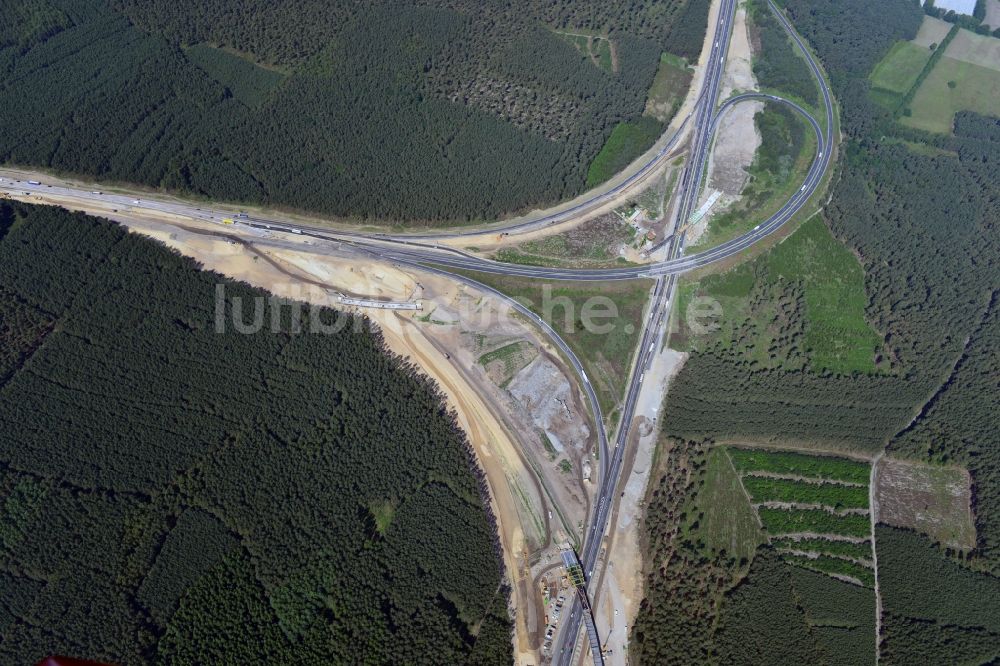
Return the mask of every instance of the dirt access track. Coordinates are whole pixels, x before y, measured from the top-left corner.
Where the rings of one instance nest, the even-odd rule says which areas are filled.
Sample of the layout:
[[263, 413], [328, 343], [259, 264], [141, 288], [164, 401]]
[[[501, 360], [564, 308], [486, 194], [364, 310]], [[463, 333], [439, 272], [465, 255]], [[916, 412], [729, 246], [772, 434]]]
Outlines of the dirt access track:
[[[498, 329], [491, 323], [488, 331], [462, 319], [468, 315], [455, 303], [476, 302], [475, 316], [496, 305], [492, 299], [441, 276], [347, 255], [330, 244], [317, 245], [299, 236], [234, 229], [174, 216], [115, 212], [91, 201], [48, 201], [32, 197], [30, 203], [54, 203], [119, 222], [133, 231], [151, 237], [201, 263], [203, 267], [285, 297], [312, 304], [356, 311], [378, 324], [390, 351], [412, 361], [436, 382], [458, 423], [467, 434], [488, 482], [491, 508], [496, 518], [505, 567], [512, 590], [511, 605], [515, 620], [514, 646], [517, 664], [539, 664], [537, 632], [544, 627], [537, 613], [536, 592], [531, 580], [529, 558], [552, 542], [566, 539], [577, 521], [582, 522], [589, 511], [590, 497], [584, 492], [573, 497], [573, 482], [557, 471], [554, 476], [571, 491], [556, 487], [529, 455], [523, 423], [535, 434], [531, 424], [534, 412], [507, 407], [483, 365], [475, 362], [461, 339], [480, 339], [497, 329], [499, 344], [511, 336], [534, 346], [552, 368], [564, 374], [562, 382], [571, 382], [572, 374], [536, 331], [519, 318], [510, 318]], [[423, 311], [403, 311], [348, 307], [338, 301], [340, 294], [396, 302], [424, 302], [435, 305], [433, 319]], [[570, 392], [560, 392], [565, 408], [576, 412], [572, 425], [579, 430], [587, 415], [578, 389], [573, 383]], [[438, 317], [463, 325], [450, 327]]]

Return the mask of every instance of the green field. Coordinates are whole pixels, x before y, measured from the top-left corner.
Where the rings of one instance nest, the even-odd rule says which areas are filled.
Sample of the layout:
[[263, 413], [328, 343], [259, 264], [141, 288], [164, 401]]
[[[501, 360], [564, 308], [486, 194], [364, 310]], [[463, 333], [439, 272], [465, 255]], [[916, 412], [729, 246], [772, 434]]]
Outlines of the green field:
[[882, 341], [865, 319], [867, 299], [862, 268], [850, 251], [834, 238], [823, 221], [815, 216], [804, 223], [789, 237], [766, 255], [722, 273], [707, 276], [698, 282], [683, 282], [679, 294], [678, 315], [686, 318], [689, 304], [698, 296], [713, 299], [721, 305], [721, 314], [715, 321], [718, 327], [714, 332], [697, 331], [683, 325], [671, 342], [684, 350], [706, 349], [717, 344], [746, 356], [761, 367], [823, 370], [849, 375], [854, 372], [873, 373], [878, 370], [874, 359]]
[[759, 526], [752, 508], [747, 501], [739, 478], [723, 447], [713, 447], [707, 456], [705, 483], [696, 500], [697, 511], [702, 514], [698, 534], [709, 548], [718, 551], [723, 550], [730, 555], [751, 559], [759, 544], [766, 542], [766, 538]]
[[661, 56], [657, 72], [650, 87], [646, 104], [645, 115], [653, 117], [663, 123], [669, 123], [676, 113], [686, 94], [691, 81], [692, 75], [685, 60], [665, 52]]
[[[600, 284], [567, 282], [540, 283], [515, 277], [456, 270], [461, 274], [494, 288], [524, 304], [550, 324], [580, 359], [596, 392], [604, 415], [608, 417], [623, 397], [632, 357], [639, 338], [643, 313], [650, 289], [650, 282], [645, 280], [623, 281]], [[583, 326], [582, 313], [590, 307], [594, 315], [589, 327]], [[616, 316], [600, 318], [606, 305]]]
[[736, 468], [742, 472], [760, 471], [822, 479], [828, 479], [867, 485], [869, 480], [870, 466], [865, 463], [829, 456], [817, 456], [791, 452], [736, 448], [730, 448], [729, 453]]
[[910, 106], [910, 115], [900, 118], [904, 125], [937, 133], [950, 133], [955, 113], [962, 110], [974, 111], [986, 115], [996, 115], [1000, 109], [1000, 71], [945, 56], [938, 62], [917, 91]]
[[805, 294], [805, 343], [810, 352], [813, 368], [846, 374], [856, 372], [875, 373], [874, 356], [882, 341], [865, 319], [867, 300], [862, 267], [849, 249], [834, 238], [822, 220], [816, 217], [805, 223], [790, 237], [771, 251], [766, 258], [772, 278], [801, 281]]
[[823, 510], [805, 509], [787, 510], [762, 507], [757, 510], [765, 529], [772, 535], [809, 532], [814, 533], [840, 535], [856, 537], [865, 537], [869, 535], [871, 527], [869, 517], [864, 515], [837, 515]]
[[875, 68], [869, 78], [874, 88], [878, 88], [895, 93], [905, 94], [916, 81], [924, 66], [931, 57], [931, 50], [908, 41], [900, 41], [895, 44], [890, 51]]
[[650, 148], [663, 131], [663, 125], [654, 118], [644, 116], [633, 122], [622, 122], [616, 126], [602, 148], [589, 167], [586, 185], [589, 189], [609, 179]]
[[200, 44], [185, 49], [186, 56], [211, 77], [231, 91], [236, 98], [248, 106], [255, 107], [264, 103], [270, 94], [281, 84], [285, 77], [282, 73], [256, 65], [249, 59], [228, 50], [219, 49], [206, 44]]
[[837, 509], [854, 508], [868, 508], [868, 488], [859, 486], [847, 486], [834, 483], [815, 483], [766, 477], [744, 476], [743, 483], [754, 502], [783, 502], [805, 504], [817, 504]]
[[852, 577], [862, 582], [866, 586], [871, 588], [874, 584], [874, 573], [871, 569], [850, 561], [838, 558], [821, 555], [815, 558], [806, 557], [795, 555], [785, 555], [782, 559], [791, 564], [822, 573], [831, 574], [838, 574]]
[[852, 558], [866, 560], [871, 560], [872, 554], [870, 542], [859, 543], [848, 541], [840, 541], [817, 538], [804, 538], [799, 540], [787, 539], [771, 540], [772, 546], [779, 550], [792, 550], [824, 554], [846, 558]]

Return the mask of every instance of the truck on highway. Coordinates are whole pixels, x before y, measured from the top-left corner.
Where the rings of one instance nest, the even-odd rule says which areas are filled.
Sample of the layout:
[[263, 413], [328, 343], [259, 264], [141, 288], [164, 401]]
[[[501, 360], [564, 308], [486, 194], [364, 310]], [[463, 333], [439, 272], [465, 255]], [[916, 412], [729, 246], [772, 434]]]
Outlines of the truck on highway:
[[40, 181], [34, 180], [29, 180], [28, 183], [30, 185], [36, 185], [36, 186], [41, 184]]

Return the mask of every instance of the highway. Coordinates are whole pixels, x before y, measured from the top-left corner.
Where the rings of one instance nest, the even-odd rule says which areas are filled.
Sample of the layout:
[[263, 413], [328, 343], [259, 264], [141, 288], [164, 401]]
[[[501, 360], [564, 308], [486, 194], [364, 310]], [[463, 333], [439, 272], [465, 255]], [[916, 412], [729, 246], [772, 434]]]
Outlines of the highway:
[[[801, 207], [818, 186], [830, 162], [834, 121], [831, 96], [819, 67], [778, 8], [769, 0], [769, 6], [804, 55], [822, 93], [826, 114], [826, 125], [823, 129], [811, 115], [795, 103], [770, 95], [751, 94], [736, 96], [723, 103], [717, 112], [713, 113], [735, 11], [735, 0], [723, 0], [716, 29], [712, 61], [715, 69], [706, 78], [706, 96], [703, 92], [702, 108], [696, 110], [697, 120], [691, 154], [681, 182], [681, 201], [674, 229], [679, 228], [696, 206], [713, 133], [726, 110], [746, 99], [765, 98], [788, 104], [809, 120], [817, 135], [818, 149], [805, 183], [797, 194], [806, 198], [793, 197], [776, 214], [749, 234], [738, 239], [721, 252], [726, 256], [731, 256], [730, 248], [741, 250], [780, 227]], [[677, 277], [675, 273], [663, 273], [656, 282], [628, 390], [607, 476], [602, 476], [593, 519], [586, 534], [581, 561], [589, 583], [595, 581], [594, 574], [620, 479], [637, 398], [641, 392], [645, 373], [655, 355], [659, 353], [659, 343], [669, 323], [671, 305], [676, 293]], [[555, 643], [553, 664], [563, 666], [572, 663], [580, 627], [582, 608], [575, 600]], [[668, 243], [667, 259], [661, 266], [683, 254], [684, 235], [675, 233]]]
[[[684, 273], [725, 259], [743, 251], [777, 230], [792, 218], [806, 203], [819, 186], [828, 168], [831, 154], [829, 132], [805, 109], [798, 104], [775, 95], [759, 93], [745, 93], [727, 100], [696, 137], [706, 151], [696, 166], [700, 178], [710, 141], [721, 118], [733, 105], [752, 100], [762, 100], [785, 104], [804, 118], [815, 132], [818, 149], [802, 185], [780, 209], [748, 233], [693, 255], [671, 254], [664, 260], [647, 264], [603, 269], [582, 269], [529, 266], [499, 262], [428, 241], [417, 240], [410, 236], [392, 236], [384, 234], [364, 235], [257, 217], [237, 219], [238, 224], [263, 230], [291, 233], [321, 240], [349, 244], [387, 260], [407, 263], [432, 262], [446, 267], [537, 279], [587, 281], [627, 280]], [[0, 184], [1, 192], [67, 196], [115, 205], [127, 210], [149, 210], [164, 213], [171, 213], [208, 221], [231, 219], [231, 213], [199, 208], [187, 203], [145, 199], [65, 186], [36, 185], [4, 178]], [[692, 180], [689, 160], [681, 186], [683, 192], [690, 190]], [[832, 127], [832, 105], [828, 114], [827, 128]], [[466, 232], [457, 232], [452, 236], [460, 236]]]
[[[593, 518], [586, 534], [581, 561], [589, 584], [594, 580], [594, 574], [619, 482], [637, 399], [642, 389], [645, 370], [654, 354], [660, 351], [654, 343], [668, 324], [669, 307], [674, 278], [659, 277], [655, 284], [648, 314], [643, 323], [643, 332], [623, 407], [609, 474], [602, 477]], [[692, 202], [697, 199], [703, 163], [707, 158], [707, 150], [713, 128], [718, 125], [713, 112], [718, 96], [737, 0], [723, 0], [720, 8], [702, 92], [695, 110], [695, 134], [691, 147], [691, 157], [686, 163], [678, 192], [680, 204], [673, 229], [679, 229], [690, 213]], [[582, 607], [575, 600], [555, 644], [553, 663], [557, 666], [572, 664], [578, 637]], [[668, 245], [666, 262], [675, 258], [683, 252], [683, 234], [674, 233]]]
[[[600, 552], [619, 484], [638, 396], [642, 390], [645, 371], [659, 350], [675, 298], [678, 275], [737, 255], [782, 227], [802, 209], [817, 190], [831, 163], [835, 120], [831, 95], [817, 63], [777, 6], [768, 0], [769, 7], [805, 58], [821, 92], [825, 123], [820, 123], [801, 105], [775, 95], [754, 92], [737, 95], [719, 104], [719, 94], [736, 8], [736, 0], [722, 0], [702, 89], [692, 113], [662, 148], [625, 181], [561, 212], [490, 228], [489, 232], [520, 232], [560, 222], [609, 202], [661, 165], [673, 150], [688, 123], [693, 123], [691, 147], [678, 190], [679, 202], [673, 228], [679, 230], [695, 210], [713, 138], [721, 118], [736, 105], [753, 99], [785, 104], [813, 127], [818, 148], [801, 186], [779, 210], [745, 234], [704, 251], [684, 256], [684, 234], [675, 232], [666, 242], [664, 258], [647, 264], [603, 269], [550, 268], [500, 263], [434, 242], [441, 239], [481, 235], [483, 229], [415, 234], [357, 233], [299, 224], [285, 220], [243, 216], [234, 219], [232, 213], [178, 200], [144, 199], [121, 194], [0, 178], [0, 190], [18, 194], [61, 196], [96, 201], [118, 207], [124, 211], [170, 213], [204, 222], [233, 224], [338, 243], [363, 255], [448, 276], [497, 296], [535, 324], [556, 344], [578, 375], [591, 408], [599, 441], [599, 484], [580, 559], [590, 584]], [[451, 274], [447, 269], [460, 269], [546, 280], [604, 281], [654, 277], [655, 281], [613, 448], [609, 444], [596, 394], [579, 359], [547, 322], [516, 301], [473, 279]], [[570, 664], [578, 636], [581, 606], [575, 599], [563, 620], [553, 651], [555, 664]]]

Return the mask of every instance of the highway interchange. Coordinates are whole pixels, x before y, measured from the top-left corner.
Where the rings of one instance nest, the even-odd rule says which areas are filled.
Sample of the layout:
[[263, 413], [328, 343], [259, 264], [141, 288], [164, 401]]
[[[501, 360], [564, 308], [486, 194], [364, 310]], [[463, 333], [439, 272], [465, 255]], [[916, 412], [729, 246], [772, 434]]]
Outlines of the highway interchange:
[[[768, 93], [741, 93], [719, 104], [719, 93], [736, 7], [736, 0], [722, 0], [714, 33], [713, 46], [700, 93], [693, 110], [670, 139], [629, 177], [564, 210], [489, 228], [490, 233], [519, 233], [540, 229], [588, 212], [616, 199], [666, 161], [689, 123], [693, 123], [690, 157], [685, 164], [678, 194], [679, 202], [673, 228], [680, 229], [696, 207], [714, 132], [724, 114], [736, 104], [751, 100], [764, 100], [788, 105], [812, 127], [817, 139], [817, 151], [801, 186], [781, 208], [748, 233], [701, 252], [684, 256], [684, 233], [675, 233], [665, 241], [665, 257], [647, 264], [601, 269], [554, 268], [507, 264], [480, 257], [434, 242], [442, 239], [481, 235], [483, 230], [401, 234], [346, 232], [250, 216], [238, 220], [241, 225], [273, 232], [284, 232], [339, 244], [363, 255], [448, 276], [498, 297], [535, 324], [555, 343], [579, 376], [593, 415], [599, 438], [599, 491], [595, 499], [593, 517], [586, 529], [580, 560], [591, 584], [621, 476], [632, 420], [646, 370], [659, 352], [668, 322], [679, 274], [732, 257], [778, 230], [802, 209], [820, 185], [831, 163], [835, 120], [831, 95], [818, 64], [772, 0], [768, 0], [769, 7], [805, 58], [821, 92], [825, 122], [819, 122], [799, 104]], [[518, 302], [477, 281], [450, 273], [449, 268], [549, 280], [599, 281], [656, 278], [651, 297], [613, 448], [609, 452], [609, 443], [597, 397], [581, 362], [549, 324]], [[41, 193], [97, 200], [126, 208], [176, 214], [207, 221], [217, 221], [232, 214], [203, 208], [185, 202], [147, 199], [64, 186], [52, 186], [1, 178], [0, 190], [18, 194]], [[581, 606], [574, 598], [553, 648], [554, 664], [571, 664], [578, 636]]]
[[[624, 406], [609, 472], [602, 476], [593, 519], [586, 534], [581, 561], [589, 582], [593, 583], [595, 570], [620, 479], [637, 398], [640, 394], [645, 373], [658, 350], [670, 316], [670, 307], [676, 291], [676, 273], [665, 273], [657, 279]], [[723, 0], [716, 27], [714, 48], [696, 114], [695, 134], [688, 163], [681, 184], [681, 202], [675, 228], [679, 228], [695, 208], [713, 134], [723, 113], [734, 104], [759, 95], [744, 95], [731, 98], [714, 113], [736, 5], [735, 0]], [[772, 96], [764, 96], [788, 104], [808, 120], [816, 132], [818, 150], [803, 187], [777, 213], [745, 236], [689, 258], [711, 264], [714, 249], [724, 258], [740, 251], [779, 228], [799, 210], [818, 187], [830, 163], [832, 134], [834, 122], [831, 96], [818, 65], [777, 7], [769, 0], [769, 6], [804, 55], [821, 91], [826, 114], [825, 129], [804, 109], [795, 103]], [[555, 644], [554, 664], [572, 664], [580, 623], [581, 605], [574, 600], [568, 619]], [[667, 259], [659, 265], [668, 264], [683, 253], [684, 234], [674, 234], [668, 245]], [[596, 654], [595, 662], [601, 663]]]

